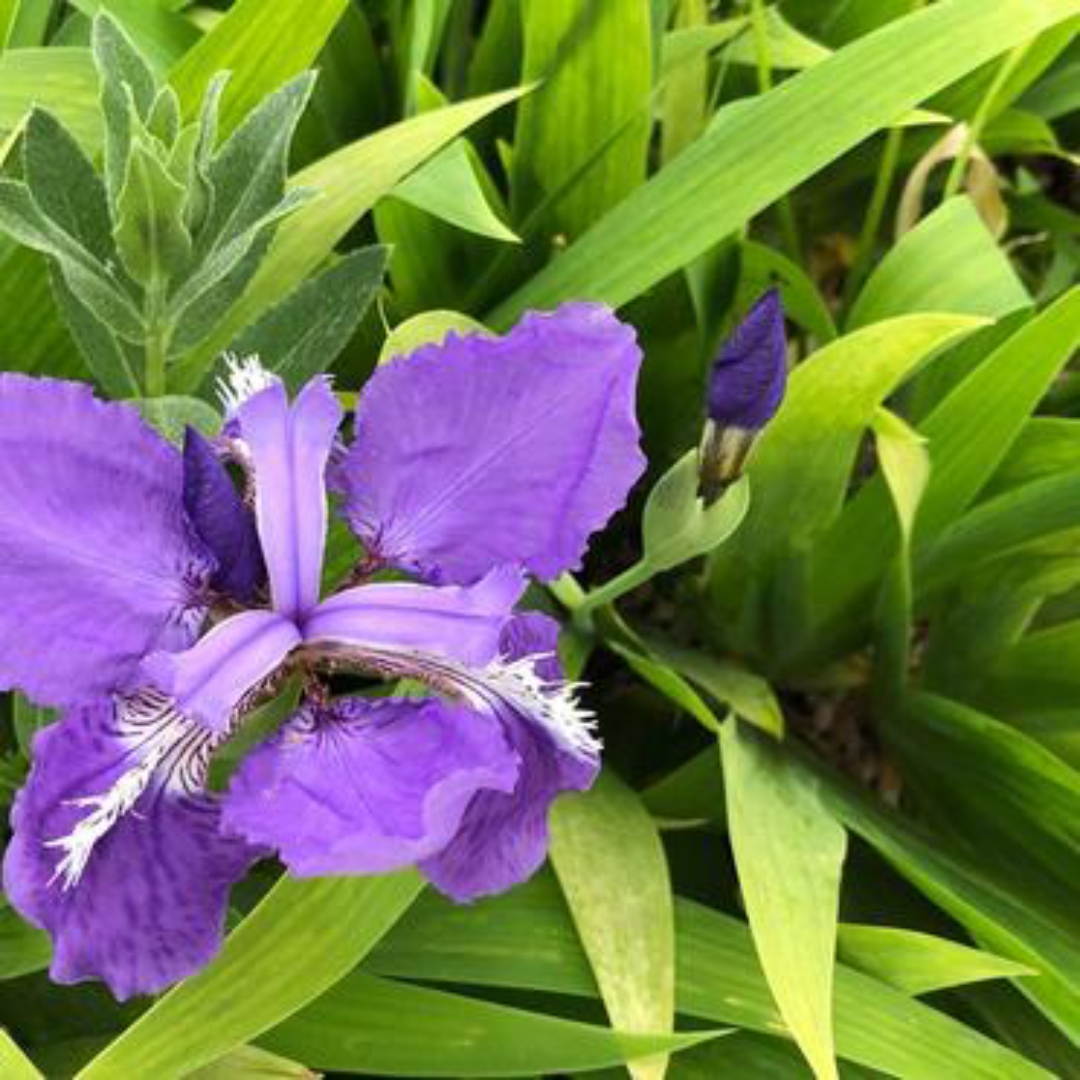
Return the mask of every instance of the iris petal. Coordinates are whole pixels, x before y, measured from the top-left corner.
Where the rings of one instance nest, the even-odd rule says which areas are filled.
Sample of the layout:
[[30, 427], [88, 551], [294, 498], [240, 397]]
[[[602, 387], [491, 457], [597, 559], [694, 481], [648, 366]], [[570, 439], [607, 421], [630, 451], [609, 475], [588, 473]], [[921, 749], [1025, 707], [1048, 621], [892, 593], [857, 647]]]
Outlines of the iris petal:
[[69, 705], [123, 688], [146, 651], [186, 644], [203, 617], [202, 594], [214, 564], [188, 523], [182, 503], [183, 481], [180, 454], [149, 429], [131, 407], [97, 401], [87, 385], [6, 374], [0, 376], [0, 611], [0, 688], [18, 687], [43, 704]]
[[276, 737], [246, 757], [226, 798], [223, 825], [253, 841], [275, 847], [292, 873], [298, 876], [383, 873], [406, 866], [440, 850], [453, 838], [473, 797], [481, 790], [511, 791], [517, 781], [518, 759], [493, 719], [462, 707], [435, 700], [424, 701], [343, 699], [324, 708], [304, 707]]
[[[589, 789], [599, 771], [599, 758], [568, 751], [537, 718], [504, 705], [496, 712], [508, 740], [521, 759], [519, 780], [512, 792], [484, 791], [475, 796], [453, 841], [439, 853], [422, 862], [419, 867], [438, 889], [460, 903], [503, 891], [531, 876], [545, 861], [548, 844], [548, 818], [552, 802], [564, 791]], [[536, 655], [546, 658], [539, 662], [541, 676], [552, 680], [559, 675], [555, 652], [559, 625], [541, 614], [531, 613], [518, 616], [508, 627], [503, 639], [504, 651], [511, 660]]]
[[[220, 948], [229, 888], [261, 853], [257, 848], [219, 831], [220, 804], [202, 789], [212, 736], [166, 714], [150, 717], [116, 709], [111, 701], [75, 709], [35, 738], [33, 770], [11, 813], [14, 835], [4, 855], [4, 893], [22, 915], [49, 932], [53, 940], [52, 979], [67, 984], [93, 978], [103, 979], [118, 998], [156, 992], [205, 965]], [[65, 843], [95, 810], [117, 798], [117, 787], [136, 776], [140, 788], [130, 806], [97, 836], [77, 877], [65, 872]], [[138, 775], [148, 761], [153, 763], [144, 776]]]
[[327, 519], [325, 468], [343, 411], [325, 379], [315, 379], [307, 384], [290, 407], [284, 385], [277, 381], [239, 405], [236, 411], [242, 437], [250, 452], [255, 472], [257, 526], [269, 577], [274, 608], [283, 615], [297, 620], [318, 602]]
[[301, 641], [300, 634], [293, 623], [273, 611], [246, 611], [223, 621], [191, 648], [179, 653], [157, 652], [148, 657], [140, 669], [140, 678], [167, 697], [176, 711], [215, 732], [227, 732], [243, 700], [277, 671], [287, 656]]
[[381, 650], [396, 654], [429, 652], [474, 665], [485, 664], [497, 655], [501, 632], [525, 586], [519, 571], [506, 567], [492, 572], [476, 585], [436, 587], [406, 583], [369, 584], [344, 591], [323, 601], [304, 621], [304, 640], [315, 646], [341, 644], [346, 655], [361, 653], [372, 655]]
[[567, 304], [551, 314], [531, 314], [503, 338], [453, 336], [379, 368], [365, 387], [356, 413], [357, 438], [334, 477], [345, 497], [345, 516], [366, 546], [387, 561], [438, 583], [471, 583], [499, 564], [514, 563], [547, 580], [578, 564], [588, 539], [622, 504], [644, 465], [633, 406], [640, 355], [632, 330], [601, 305]]

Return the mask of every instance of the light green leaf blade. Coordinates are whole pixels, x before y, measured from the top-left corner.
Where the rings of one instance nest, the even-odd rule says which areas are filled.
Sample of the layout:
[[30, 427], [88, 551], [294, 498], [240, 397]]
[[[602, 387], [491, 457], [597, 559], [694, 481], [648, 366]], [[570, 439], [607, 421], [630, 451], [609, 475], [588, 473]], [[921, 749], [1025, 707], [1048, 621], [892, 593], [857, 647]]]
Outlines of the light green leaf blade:
[[406, 1077], [509, 1077], [596, 1069], [697, 1044], [716, 1037], [716, 1032], [670, 1035], [630, 1034], [435, 990], [384, 980], [356, 971], [320, 999], [259, 1041], [276, 1052], [297, 1058], [318, 1069]]
[[520, 239], [496, 214], [490, 205], [474, 170], [468, 147], [464, 142], [458, 140], [396, 186], [392, 196], [465, 230], [502, 242], [519, 243]]
[[838, 931], [839, 957], [847, 964], [881, 980], [908, 994], [918, 995], [979, 981], [1015, 977], [1034, 974], [1032, 968], [951, 940], [916, 931], [885, 926], [840, 924]]
[[8, 1033], [0, 1028], [0, 1072], [9, 1080], [44, 1080], [44, 1076], [21, 1050]]
[[462, 313], [443, 310], [436, 310], [421, 313], [397, 325], [387, 336], [380, 351], [378, 361], [380, 365], [402, 356], [407, 356], [423, 345], [440, 343], [451, 333], [463, 336], [474, 334], [489, 334], [481, 323]]
[[185, 119], [193, 119], [212, 78], [223, 69], [232, 72], [221, 107], [220, 122], [222, 135], [228, 135], [265, 96], [312, 64], [344, 10], [347, 0], [277, 0], [269, 5], [262, 0], [237, 0], [222, 19], [169, 72], [169, 82], [179, 95]]
[[539, 80], [542, 88], [524, 102], [518, 115], [512, 170], [513, 207], [518, 219], [574, 180], [572, 187], [546, 212], [551, 229], [575, 238], [644, 180], [650, 127], [647, 105], [651, 84], [651, 30], [647, 0], [608, 0], [584, 5], [576, 0], [532, 0], [523, 6], [524, 81]]
[[[613, 1027], [624, 1032], [665, 1033], [673, 1030], [674, 1014], [675, 953], [672, 896], [666, 859], [656, 826], [635, 793], [610, 772], [605, 772], [590, 792], [566, 794], [555, 804], [551, 816], [550, 856], [605, 1002]], [[628, 1068], [635, 1080], [663, 1080], [666, 1060], [633, 1061]]]
[[123, 27], [157, 72], [163, 72], [176, 61], [200, 39], [200, 31], [191, 21], [158, 0], [73, 0], [73, 6], [91, 18], [100, 11], [106, 11]]
[[8, 979], [44, 969], [48, 964], [51, 956], [51, 946], [47, 934], [22, 920], [17, 913], [0, 898], [0, 979]]
[[[377, 974], [424, 981], [528, 989], [595, 999], [599, 993], [575, 928], [555, 880], [543, 873], [509, 893], [462, 908], [432, 893], [426, 894], [366, 959], [363, 967]], [[844, 1059], [895, 1077], [935, 1077], [949, 1075], [958, 1060], [979, 1080], [998, 1080], [1002, 1076], [1043, 1077], [1047, 1074], [969, 1026], [842, 964], [836, 970], [836, 1046]], [[681, 898], [675, 904], [677, 944], [676, 994], [677, 1014], [720, 1024], [732, 1024], [774, 1037], [787, 1036], [764, 978], [745, 922]], [[714, 810], [720, 763], [714, 749], [701, 756], [713, 773], [709, 797]]]
[[[916, 556], [970, 505], [1004, 458], [1028, 418], [1080, 341], [1080, 291], [1077, 287], [1007, 338], [919, 424], [919, 431], [928, 441], [933, 471], [918, 516], [914, 540]], [[896, 539], [879, 528], [883, 510], [889, 497], [882, 483], [870, 481], [845, 508], [843, 514], [822, 539], [814, 565], [812, 607], [815, 612], [815, 627], [806, 635], [820, 650], [844, 647], [823, 629], [846, 626], [848, 635], [857, 630], [860, 612], [865, 610], [867, 589], [873, 589]]]
[[899, 315], [921, 311], [935, 311], [999, 317], [1031, 304], [1031, 300], [1008, 259], [991, 236], [970, 199], [965, 196], [951, 199], [927, 216], [890, 248], [862, 289], [847, 321], [850, 329]]
[[14, 130], [34, 105], [46, 109], [60, 120], [87, 150], [94, 150], [101, 145], [102, 129], [98, 103], [98, 86], [89, 48], [23, 48], [0, 52], [0, 131]]
[[177, 1075], [197, 1068], [249, 1041], [312, 1001], [349, 972], [415, 899], [423, 884], [412, 871], [378, 878], [343, 877], [300, 881], [284, 878], [230, 936], [220, 956], [210, 967], [173, 989], [79, 1073], [80, 1080], [104, 1080], [135, 1075]]
[[[868, 35], [736, 111], [620, 203], [565, 252], [497, 308], [490, 321], [497, 329], [512, 324], [525, 309], [552, 307], [566, 298], [592, 298], [620, 306], [713, 246], [771, 203], [878, 129], [885, 127], [923, 100], [995, 56], [1076, 13], [1074, 0], [944, 0]], [[963, 39], [962, 50], [950, 43]]]
[[191, 390], [201, 382], [209, 361], [236, 338], [237, 333], [298, 284], [327, 257], [353, 224], [412, 170], [476, 122], [527, 91], [512, 89], [423, 114], [383, 129], [341, 149], [306, 168], [292, 178], [292, 185], [313, 190], [320, 194], [278, 228], [271, 250], [248, 290], [223, 321], [209, 342], [176, 366], [176, 387]]
[[846, 848], [846, 833], [822, 802], [814, 786], [790, 768], [779, 746], [730, 720], [720, 736], [727, 803], [727, 818], [741, 889], [758, 955], [780, 1012], [818, 1078], [836, 1078], [833, 1026], [833, 973], [841, 870]]

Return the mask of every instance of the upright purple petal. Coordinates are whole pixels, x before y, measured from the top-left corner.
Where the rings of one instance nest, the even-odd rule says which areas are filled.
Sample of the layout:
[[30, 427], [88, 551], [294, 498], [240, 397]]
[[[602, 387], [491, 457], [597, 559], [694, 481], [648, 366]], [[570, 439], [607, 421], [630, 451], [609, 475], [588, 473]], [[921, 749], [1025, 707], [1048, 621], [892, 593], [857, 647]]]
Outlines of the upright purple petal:
[[342, 699], [324, 708], [304, 707], [275, 738], [252, 752], [241, 765], [226, 799], [223, 826], [254, 842], [276, 848], [292, 874], [299, 876], [384, 873], [412, 864], [442, 849], [458, 831], [464, 811], [479, 790], [512, 791], [517, 780], [518, 761], [495, 720], [466, 708], [440, 701]]
[[484, 665], [498, 654], [501, 633], [524, 587], [521, 573], [506, 566], [489, 574], [475, 585], [436, 587], [407, 583], [366, 584], [337, 594], [322, 602], [303, 622], [304, 641], [314, 646], [339, 645], [346, 652], [373, 654], [382, 651], [404, 654], [420, 652], [442, 655], [468, 665]]
[[[215, 798], [202, 792], [208, 735], [170, 722], [135, 724], [119, 720], [111, 702], [71, 710], [63, 720], [39, 733], [33, 746], [34, 766], [12, 812], [14, 835], [5, 852], [3, 882], [5, 895], [23, 916], [49, 932], [53, 941], [52, 979], [60, 984], [102, 978], [118, 998], [157, 992], [206, 965], [220, 948], [229, 889], [261, 853], [241, 839], [223, 836], [219, 830], [220, 808]], [[78, 875], [63, 866], [65, 849], [55, 841], [70, 836], [94, 809], [84, 800], [116, 798], [115, 787], [124, 775], [138, 778], [142, 785], [133, 805], [98, 837]], [[140, 779], [141, 766], [150, 766]]]
[[241, 602], [250, 602], [266, 575], [253, 515], [243, 503], [224, 465], [209, 442], [195, 428], [187, 427], [183, 450], [184, 478], [183, 499], [185, 509], [196, 532], [215, 558], [218, 565], [210, 584], [216, 589]]
[[[548, 818], [552, 802], [565, 790], [588, 790], [599, 771], [599, 758], [567, 752], [535, 718], [504, 704], [496, 714], [509, 741], [521, 759], [518, 783], [511, 793], [481, 791], [471, 802], [456, 837], [439, 853], [420, 863], [421, 870], [438, 889], [460, 903], [503, 891], [531, 876], [545, 862], [548, 844]], [[555, 653], [559, 625], [541, 614], [532, 613], [519, 616], [507, 627], [502, 644], [508, 660], [539, 654], [538, 672], [543, 678], [556, 679], [560, 673]]]
[[181, 652], [157, 652], [148, 657], [140, 669], [140, 679], [169, 698], [172, 708], [181, 715], [196, 721], [210, 731], [223, 732], [228, 730], [242, 701], [257, 687], [274, 674], [291, 651], [301, 643], [301, 637], [295, 625], [275, 612], [257, 610], [244, 612], [224, 620], [188, 650]]
[[240, 404], [236, 411], [242, 438], [249, 448], [255, 471], [257, 525], [269, 576], [273, 605], [280, 614], [296, 619], [308, 611], [318, 602], [327, 519], [325, 469], [343, 411], [325, 379], [315, 379], [307, 384], [290, 407], [284, 384], [277, 382]]
[[365, 545], [387, 561], [438, 582], [471, 583], [499, 564], [516, 563], [545, 580], [579, 564], [588, 539], [620, 507], [644, 466], [634, 408], [640, 354], [632, 330], [601, 305], [567, 304], [550, 314], [530, 314], [504, 338], [454, 335], [378, 369], [366, 386], [357, 409], [357, 438], [335, 479], [344, 492], [347, 518]]
[[719, 426], [755, 431], [765, 426], [779, 408], [786, 386], [787, 368], [784, 314], [779, 292], [775, 287], [766, 292], [754, 305], [724, 344], [710, 372], [707, 396], [708, 418]]
[[147, 650], [185, 643], [202, 619], [204, 589], [214, 564], [188, 524], [182, 502], [183, 484], [180, 454], [149, 429], [131, 407], [95, 400], [88, 385], [7, 374], [0, 375], [0, 688], [18, 687], [42, 704], [67, 705], [104, 695], [124, 685]]

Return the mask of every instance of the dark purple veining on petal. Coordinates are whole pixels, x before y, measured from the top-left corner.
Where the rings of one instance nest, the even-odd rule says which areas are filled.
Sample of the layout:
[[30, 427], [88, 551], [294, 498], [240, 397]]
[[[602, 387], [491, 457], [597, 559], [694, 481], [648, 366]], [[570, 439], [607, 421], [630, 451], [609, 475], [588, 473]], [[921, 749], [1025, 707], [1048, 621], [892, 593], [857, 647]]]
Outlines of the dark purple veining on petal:
[[719, 426], [755, 431], [765, 426], [779, 408], [786, 387], [787, 369], [784, 315], [779, 290], [774, 288], [767, 291], [751, 308], [744, 319], [724, 343], [710, 371], [707, 395], [708, 417]]
[[225, 801], [224, 826], [252, 841], [275, 847], [292, 874], [299, 876], [384, 873], [410, 865], [444, 848], [456, 833], [468, 804], [480, 790], [512, 791], [518, 776], [518, 757], [507, 744], [499, 725], [491, 718], [456, 704], [436, 700], [342, 699], [323, 707], [305, 706], [277, 736], [248, 755], [233, 781]]
[[[190, 727], [121, 721], [111, 701], [69, 711], [61, 721], [37, 734], [33, 748], [34, 766], [10, 816], [15, 833], [4, 854], [3, 892], [22, 915], [49, 932], [54, 944], [51, 977], [62, 984], [101, 978], [118, 998], [157, 992], [208, 964], [221, 946], [229, 888], [262, 853], [241, 839], [221, 835], [219, 802], [200, 788], [205, 772], [205, 733], [193, 732]], [[97, 840], [77, 881], [68, 884], [58, 871], [64, 850], [55, 841], [70, 834], [93, 808], [77, 801], [104, 795], [153, 751], [159, 759], [130, 812], [124, 814]]]

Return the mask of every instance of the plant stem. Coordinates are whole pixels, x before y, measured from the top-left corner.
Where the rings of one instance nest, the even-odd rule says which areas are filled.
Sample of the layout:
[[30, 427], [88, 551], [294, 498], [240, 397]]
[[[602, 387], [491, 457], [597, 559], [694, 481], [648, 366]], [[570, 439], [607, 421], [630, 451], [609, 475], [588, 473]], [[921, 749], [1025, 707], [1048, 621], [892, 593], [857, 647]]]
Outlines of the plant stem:
[[146, 324], [144, 386], [147, 397], [160, 397], [166, 393], [167, 387], [166, 358], [170, 329], [163, 317], [163, 297], [161, 288], [155, 283], [151, 283], [147, 289], [145, 310]]
[[880, 228], [881, 221], [896, 171], [903, 138], [903, 127], [893, 127], [888, 130], [878, 166], [875, 183], [857, 244], [856, 255], [846, 281], [844, 291], [845, 307], [850, 304], [869, 267]]
[[943, 202], [956, 195], [960, 190], [972, 153], [980, 138], [1001, 90], [1006, 82], [1025, 55], [1029, 43], [1025, 42], [1011, 51], [1001, 63], [969, 126], [961, 148], [953, 162], [946, 180], [943, 197]]
[[649, 580], [654, 574], [653, 568], [643, 560], [636, 563], [603, 585], [587, 592], [574, 609], [575, 620], [584, 619], [599, 608], [612, 603], [630, 591]]
[[[773, 86], [772, 73], [768, 42], [768, 33], [764, 0], [751, 0], [751, 24], [755, 47], [759, 91], [763, 94], [771, 90]], [[789, 195], [784, 195], [777, 201], [777, 210], [781, 227], [789, 254], [796, 262], [801, 259], [801, 245], [798, 228]]]

